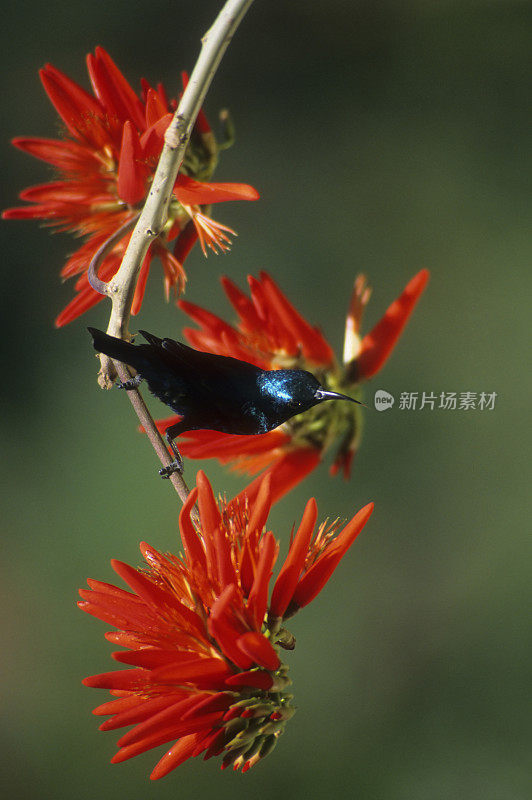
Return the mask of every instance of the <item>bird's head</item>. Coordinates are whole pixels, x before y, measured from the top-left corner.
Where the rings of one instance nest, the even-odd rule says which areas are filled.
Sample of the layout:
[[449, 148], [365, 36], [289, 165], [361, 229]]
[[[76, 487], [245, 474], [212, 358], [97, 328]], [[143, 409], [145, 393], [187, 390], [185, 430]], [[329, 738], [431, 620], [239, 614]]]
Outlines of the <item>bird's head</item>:
[[265, 372], [262, 384], [262, 391], [269, 395], [292, 416], [301, 413], [326, 400], [340, 399], [358, 403], [361, 402], [343, 394], [325, 389], [322, 386], [313, 374], [304, 370], [277, 370]]

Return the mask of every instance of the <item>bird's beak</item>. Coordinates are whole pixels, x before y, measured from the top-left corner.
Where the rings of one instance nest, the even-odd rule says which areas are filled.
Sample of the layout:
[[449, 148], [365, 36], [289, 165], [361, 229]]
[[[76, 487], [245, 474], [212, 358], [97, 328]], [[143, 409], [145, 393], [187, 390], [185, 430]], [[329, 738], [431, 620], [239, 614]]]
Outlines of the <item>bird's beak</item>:
[[332, 391], [321, 389], [317, 389], [315, 393], [315, 398], [320, 401], [332, 399], [347, 400], [361, 405], [365, 405], [364, 403], [346, 395]]

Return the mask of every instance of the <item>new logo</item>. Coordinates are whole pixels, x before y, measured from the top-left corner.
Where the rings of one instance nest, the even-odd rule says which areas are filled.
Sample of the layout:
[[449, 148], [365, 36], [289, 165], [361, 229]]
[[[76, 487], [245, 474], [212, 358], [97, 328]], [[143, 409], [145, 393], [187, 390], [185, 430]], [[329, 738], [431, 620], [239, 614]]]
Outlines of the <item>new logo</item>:
[[394, 401], [394, 397], [390, 394], [384, 390], [376, 390], [374, 398], [374, 405], [377, 411], [384, 411], [392, 408]]

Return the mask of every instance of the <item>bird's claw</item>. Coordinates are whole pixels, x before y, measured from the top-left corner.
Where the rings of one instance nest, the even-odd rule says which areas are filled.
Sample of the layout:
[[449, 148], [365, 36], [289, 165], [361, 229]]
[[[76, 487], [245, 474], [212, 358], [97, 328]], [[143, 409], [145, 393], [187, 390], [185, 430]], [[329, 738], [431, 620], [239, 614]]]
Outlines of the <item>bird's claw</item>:
[[182, 459], [176, 459], [167, 466], [159, 470], [159, 475], [164, 479], [169, 479], [172, 474], [176, 473], [182, 474], [184, 470], [184, 467]]
[[116, 387], [120, 389], [130, 390], [137, 389], [142, 380], [142, 378], [137, 374], [136, 376], [124, 382], [117, 382]]

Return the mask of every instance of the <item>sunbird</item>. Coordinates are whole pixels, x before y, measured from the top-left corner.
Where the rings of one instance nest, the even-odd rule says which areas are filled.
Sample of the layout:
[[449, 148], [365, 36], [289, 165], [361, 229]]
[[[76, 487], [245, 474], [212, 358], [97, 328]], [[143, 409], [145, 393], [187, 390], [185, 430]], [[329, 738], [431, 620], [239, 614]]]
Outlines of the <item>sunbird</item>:
[[140, 333], [148, 343], [136, 345], [89, 327], [95, 350], [134, 369], [137, 373], [135, 377], [116, 386], [128, 390], [136, 387], [145, 379], [151, 392], [181, 417], [180, 421], [166, 428], [165, 437], [176, 459], [168, 466], [158, 471], [161, 476], [167, 479], [174, 471], [183, 472], [183, 460], [173, 440], [185, 431], [204, 429], [233, 434], [262, 434], [272, 430], [291, 418], [326, 400], [345, 400], [358, 403], [354, 398], [323, 388], [314, 375], [307, 371], [299, 369], [265, 370], [242, 360], [199, 351], [170, 338], [160, 338], [141, 329]]

